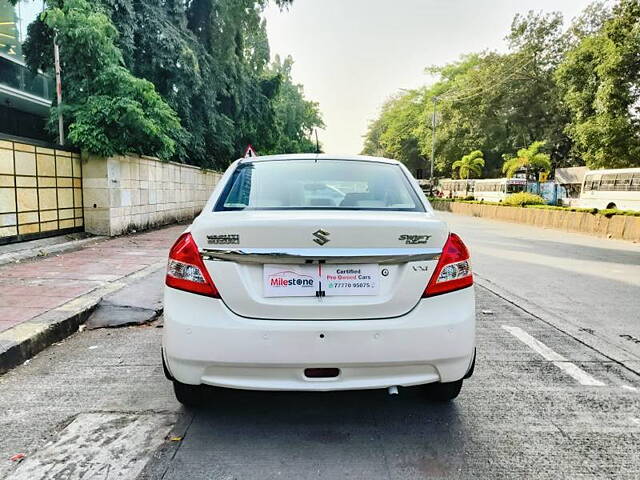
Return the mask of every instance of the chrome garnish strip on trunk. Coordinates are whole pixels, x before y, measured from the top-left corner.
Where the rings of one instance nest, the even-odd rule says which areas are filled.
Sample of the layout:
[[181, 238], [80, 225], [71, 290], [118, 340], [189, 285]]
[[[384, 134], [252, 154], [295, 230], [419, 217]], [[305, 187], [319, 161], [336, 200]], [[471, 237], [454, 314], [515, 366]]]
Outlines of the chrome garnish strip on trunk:
[[439, 259], [442, 250], [433, 248], [388, 248], [372, 249], [338, 248], [319, 249], [315, 248], [306, 249], [268, 248], [248, 248], [230, 249], [226, 248], [214, 249], [210, 248], [199, 251], [204, 260], [214, 260], [231, 261], [241, 263], [252, 263], [263, 264], [267, 263], [296, 264], [323, 261], [330, 264], [353, 264], [362, 263], [395, 264]]

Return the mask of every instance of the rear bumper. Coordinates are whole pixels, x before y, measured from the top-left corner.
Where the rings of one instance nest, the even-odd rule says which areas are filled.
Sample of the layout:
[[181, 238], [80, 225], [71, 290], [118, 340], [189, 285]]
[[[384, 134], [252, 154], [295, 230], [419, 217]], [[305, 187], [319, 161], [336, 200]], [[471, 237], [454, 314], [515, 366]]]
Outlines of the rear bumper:
[[[180, 291], [166, 287], [165, 298], [163, 347], [167, 368], [176, 380], [189, 384], [204, 384], [233, 388], [263, 390], [299, 390], [320, 391], [383, 388], [396, 385], [407, 386], [441, 381], [448, 382], [462, 379], [471, 365], [475, 346], [475, 303], [473, 287], [422, 300], [410, 313], [394, 319], [331, 321], [282, 321], [249, 319], [235, 315], [219, 300]], [[329, 379], [311, 379], [304, 376], [304, 369], [313, 367], [340, 368], [340, 376]]]

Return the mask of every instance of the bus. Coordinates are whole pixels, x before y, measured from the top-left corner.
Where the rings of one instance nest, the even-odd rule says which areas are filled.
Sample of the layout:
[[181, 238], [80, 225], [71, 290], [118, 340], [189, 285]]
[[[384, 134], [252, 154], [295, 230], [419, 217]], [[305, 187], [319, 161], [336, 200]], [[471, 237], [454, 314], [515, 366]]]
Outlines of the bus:
[[439, 190], [444, 198], [464, 198], [473, 195], [473, 190], [474, 180], [467, 180], [441, 179], [438, 183]]
[[474, 193], [473, 193], [475, 200], [491, 202], [501, 202], [510, 194], [526, 191], [527, 183], [526, 179], [516, 178], [501, 178], [499, 179], [488, 179], [476, 180], [474, 186]]
[[585, 174], [580, 195], [577, 206], [584, 208], [633, 210], [640, 210], [640, 168], [628, 168], [623, 169], [591, 170]]

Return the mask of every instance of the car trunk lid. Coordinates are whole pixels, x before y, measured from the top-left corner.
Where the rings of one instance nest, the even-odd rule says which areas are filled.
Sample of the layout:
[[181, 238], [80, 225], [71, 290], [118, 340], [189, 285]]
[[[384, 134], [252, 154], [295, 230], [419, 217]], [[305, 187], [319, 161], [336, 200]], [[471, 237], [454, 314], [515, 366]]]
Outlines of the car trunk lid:
[[[202, 253], [207, 268], [226, 305], [237, 315], [259, 319], [324, 320], [347, 320], [396, 317], [405, 314], [417, 304], [432, 273], [448, 234], [446, 225], [431, 214], [422, 212], [291, 210], [256, 210], [248, 211], [216, 212], [199, 217], [192, 227], [191, 232]], [[316, 282], [311, 289], [298, 288], [299, 295], [277, 293], [278, 288], [268, 288], [274, 277], [279, 283], [292, 279], [305, 287], [305, 279], [313, 277]], [[359, 278], [369, 278], [372, 283], [360, 282]], [[345, 285], [357, 287], [339, 289]]]

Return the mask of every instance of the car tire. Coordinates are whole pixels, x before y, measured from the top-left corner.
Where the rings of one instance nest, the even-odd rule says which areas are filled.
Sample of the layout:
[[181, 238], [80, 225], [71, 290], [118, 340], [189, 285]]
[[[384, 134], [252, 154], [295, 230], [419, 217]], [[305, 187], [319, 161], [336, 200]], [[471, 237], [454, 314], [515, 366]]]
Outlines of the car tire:
[[162, 348], [161, 350], [161, 354], [163, 370], [165, 376], [167, 380], [174, 381], [174, 379], [167, 367], [164, 355], [164, 352]]
[[206, 393], [205, 388], [201, 385], [196, 385], [184, 384], [174, 380], [173, 383], [175, 397], [180, 403], [187, 407], [203, 406]]
[[434, 383], [426, 385], [426, 393], [429, 400], [437, 402], [448, 402], [456, 398], [459, 394], [462, 388], [463, 380], [461, 379], [455, 382], [439, 383]]
[[476, 349], [474, 349], [474, 353], [473, 358], [471, 365], [469, 369], [463, 378], [463, 380], [465, 380], [472, 377], [473, 374], [475, 369], [476, 357]]

